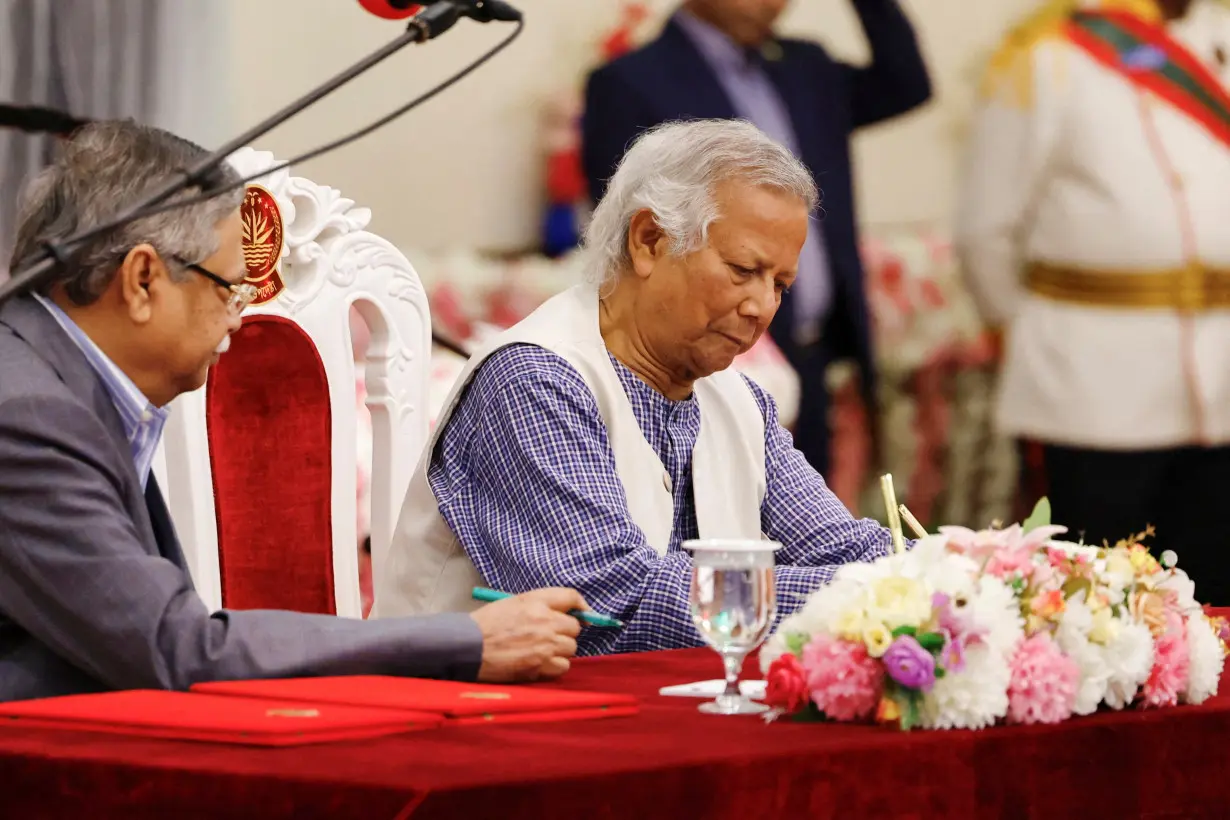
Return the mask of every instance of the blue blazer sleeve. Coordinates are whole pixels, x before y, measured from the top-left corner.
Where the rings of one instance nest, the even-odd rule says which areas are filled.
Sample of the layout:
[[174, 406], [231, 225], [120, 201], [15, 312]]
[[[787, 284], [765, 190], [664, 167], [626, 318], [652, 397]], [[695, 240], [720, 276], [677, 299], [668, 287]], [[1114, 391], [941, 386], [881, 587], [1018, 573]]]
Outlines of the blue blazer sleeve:
[[605, 193], [607, 183], [614, 172], [627, 147], [641, 131], [654, 122], [647, 105], [635, 90], [626, 84], [611, 65], [594, 71], [587, 80], [584, 111], [582, 117], [582, 160], [592, 202], [598, 202]]
[[872, 59], [869, 65], [860, 67], [848, 66], [852, 125], [857, 128], [878, 123], [908, 112], [928, 101], [933, 93], [927, 68], [913, 28], [896, 0], [854, 0], [854, 6], [869, 43]]

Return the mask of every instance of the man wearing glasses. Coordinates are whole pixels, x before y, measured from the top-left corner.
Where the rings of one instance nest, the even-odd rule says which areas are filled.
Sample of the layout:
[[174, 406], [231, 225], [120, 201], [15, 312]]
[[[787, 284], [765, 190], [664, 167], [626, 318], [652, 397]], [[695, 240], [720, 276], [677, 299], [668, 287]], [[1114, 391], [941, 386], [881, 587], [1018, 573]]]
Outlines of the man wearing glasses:
[[[151, 467], [171, 399], [202, 386], [255, 293], [245, 278], [239, 210], [243, 191], [229, 166], [211, 183], [231, 190], [203, 202], [134, 222], [93, 240], [62, 266], [41, 292], [16, 297], [0, 308], [0, 701], [112, 689], [146, 688], [183, 689], [203, 680], [365, 673], [501, 681], [556, 677], [567, 669], [580, 624], [566, 612], [586, 605], [574, 590], [540, 590], [472, 612], [369, 622], [278, 611], [210, 611], [196, 594]], [[66, 145], [59, 160], [33, 180], [22, 199], [12, 268], [46, 242], [103, 223], [147, 189], [163, 186], [204, 156], [201, 148], [164, 132], [127, 122], [101, 122], [84, 127]]]

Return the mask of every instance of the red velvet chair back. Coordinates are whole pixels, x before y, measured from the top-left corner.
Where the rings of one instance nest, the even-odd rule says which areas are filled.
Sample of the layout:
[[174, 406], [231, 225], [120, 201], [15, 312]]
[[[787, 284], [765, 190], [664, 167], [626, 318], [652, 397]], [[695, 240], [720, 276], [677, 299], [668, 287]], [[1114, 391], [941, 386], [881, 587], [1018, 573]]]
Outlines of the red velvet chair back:
[[328, 380], [314, 343], [298, 325], [277, 315], [247, 316], [240, 331], [233, 336], [230, 350], [210, 372], [206, 396], [207, 430], [214, 488], [223, 608], [232, 609], [276, 609], [335, 614], [331, 503], [331, 419]]

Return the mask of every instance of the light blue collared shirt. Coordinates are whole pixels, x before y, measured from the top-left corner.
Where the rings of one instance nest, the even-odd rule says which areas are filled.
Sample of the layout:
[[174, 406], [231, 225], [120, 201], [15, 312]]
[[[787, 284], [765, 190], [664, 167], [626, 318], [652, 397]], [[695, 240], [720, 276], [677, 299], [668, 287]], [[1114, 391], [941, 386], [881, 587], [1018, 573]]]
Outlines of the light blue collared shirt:
[[[767, 135], [786, 147], [797, 157], [801, 155], [797, 137], [786, 105], [770, 78], [761, 66], [749, 60], [745, 50], [714, 26], [681, 9], [674, 18], [714, 72], [739, 118], [749, 121]], [[823, 233], [815, 218], [810, 221], [808, 238], [800, 255], [798, 275], [792, 289], [796, 338], [805, 342], [816, 337], [832, 302], [832, 285]]]
[[67, 314], [51, 301], [39, 295], [34, 296], [43, 305], [82, 352], [103, 383], [120, 417], [129, 443], [137, 474], [143, 488], [147, 485], [153, 461], [169, 411], [164, 408], [155, 407], [132, 381], [84, 332]]

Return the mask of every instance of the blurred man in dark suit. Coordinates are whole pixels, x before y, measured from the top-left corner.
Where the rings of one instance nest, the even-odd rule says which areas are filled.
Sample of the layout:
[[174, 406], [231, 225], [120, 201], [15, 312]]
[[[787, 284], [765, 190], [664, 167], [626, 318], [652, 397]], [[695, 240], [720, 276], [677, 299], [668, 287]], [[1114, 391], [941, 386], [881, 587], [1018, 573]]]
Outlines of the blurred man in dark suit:
[[823, 220], [814, 220], [800, 260], [798, 279], [784, 300], [769, 333], [801, 376], [802, 392], [794, 443], [822, 475], [829, 466], [828, 396], [825, 384], [825, 368], [835, 360], [853, 358], [859, 367], [863, 394], [874, 414], [875, 377], [868, 313], [857, 241], [849, 142], [853, 130], [909, 112], [929, 99], [932, 86], [912, 28], [895, 0], [852, 0], [871, 47], [872, 64], [859, 68], [836, 61], [814, 42], [775, 38], [773, 27], [789, 0], [688, 0], [670, 19], [658, 40], [599, 69], [588, 80], [583, 128], [583, 160], [592, 198], [597, 202], [626, 147], [638, 132], [671, 119], [744, 118], [790, 149], [809, 167], [823, 191]]

